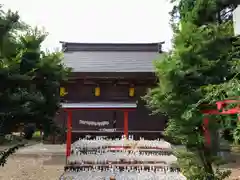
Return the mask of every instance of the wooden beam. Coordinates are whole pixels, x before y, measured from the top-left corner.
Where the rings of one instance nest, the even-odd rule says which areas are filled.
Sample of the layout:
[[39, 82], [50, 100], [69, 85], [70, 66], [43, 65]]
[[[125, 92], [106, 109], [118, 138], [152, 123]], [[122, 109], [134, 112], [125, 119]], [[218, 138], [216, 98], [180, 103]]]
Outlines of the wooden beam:
[[132, 84], [136, 86], [140, 85], [142, 86], [151, 87], [155, 85], [156, 84], [154, 79], [143, 79], [139, 80], [135, 79], [102, 79], [89, 79], [85, 78], [87, 79], [80, 79], [70, 80], [66, 83], [63, 84], [74, 84], [74, 83], [86, 85], [90, 85], [105, 84], [120, 85], [126, 85], [128, 86]]

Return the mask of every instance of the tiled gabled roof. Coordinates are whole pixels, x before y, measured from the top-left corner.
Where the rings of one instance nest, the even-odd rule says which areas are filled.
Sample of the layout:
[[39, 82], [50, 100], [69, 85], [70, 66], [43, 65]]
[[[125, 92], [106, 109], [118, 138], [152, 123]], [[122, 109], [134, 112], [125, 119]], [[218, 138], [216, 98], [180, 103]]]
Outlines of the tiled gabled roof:
[[161, 51], [161, 44], [157, 43], [143, 44], [90, 44], [82, 43], [84, 44], [78, 43], [63, 43], [63, 49], [65, 49], [64, 56], [64, 64], [69, 67], [73, 68], [73, 72], [154, 72], [153, 61], [159, 59], [164, 55]]

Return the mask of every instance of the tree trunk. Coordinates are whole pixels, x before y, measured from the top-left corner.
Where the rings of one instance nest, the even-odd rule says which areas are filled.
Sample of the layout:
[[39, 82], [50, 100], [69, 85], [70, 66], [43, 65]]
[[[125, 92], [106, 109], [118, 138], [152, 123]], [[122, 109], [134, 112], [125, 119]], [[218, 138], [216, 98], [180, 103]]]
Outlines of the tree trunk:
[[214, 171], [212, 165], [212, 163], [209, 157], [210, 157], [211, 153], [210, 149], [204, 147], [204, 146], [203, 144], [202, 149], [199, 149], [198, 152], [200, 159], [202, 162], [203, 168], [204, 166], [204, 171], [208, 174], [209, 178], [215, 177], [214, 176]]

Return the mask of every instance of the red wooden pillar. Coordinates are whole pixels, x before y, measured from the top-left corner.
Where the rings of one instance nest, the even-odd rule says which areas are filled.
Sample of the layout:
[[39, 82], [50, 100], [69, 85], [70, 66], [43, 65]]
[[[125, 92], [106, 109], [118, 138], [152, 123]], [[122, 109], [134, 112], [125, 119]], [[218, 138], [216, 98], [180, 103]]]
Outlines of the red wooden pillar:
[[66, 155], [67, 157], [70, 156], [71, 152], [71, 141], [72, 137], [71, 139], [72, 131], [72, 112], [71, 110], [67, 110], [67, 132], [66, 147]]
[[204, 136], [206, 145], [205, 143], [205, 145], [209, 147], [210, 147], [211, 143], [211, 138], [209, 130], [209, 119], [205, 117], [204, 116], [203, 122]]
[[128, 137], [128, 112], [126, 109], [124, 112], [124, 134], [127, 139]]

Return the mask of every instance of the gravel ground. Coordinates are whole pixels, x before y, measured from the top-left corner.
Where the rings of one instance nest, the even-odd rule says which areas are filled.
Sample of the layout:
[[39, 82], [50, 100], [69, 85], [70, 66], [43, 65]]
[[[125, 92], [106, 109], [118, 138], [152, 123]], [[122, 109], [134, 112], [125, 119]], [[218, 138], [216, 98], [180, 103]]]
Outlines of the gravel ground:
[[[8, 159], [7, 163], [4, 167], [0, 167], [0, 180], [40, 180], [38, 179], [45, 180], [56, 180], [60, 177], [63, 172], [64, 163], [51, 163], [50, 157], [21, 157], [13, 157]], [[44, 163], [44, 161], [49, 161], [48, 163]]]
[[229, 179], [232, 180], [240, 180], [240, 154], [238, 153], [234, 153], [231, 155], [231, 159], [235, 161], [235, 162], [230, 163], [223, 166], [224, 167], [231, 170], [232, 171], [231, 176]]
[[[38, 179], [45, 180], [56, 180], [60, 177], [63, 172], [64, 163], [60, 162], [51, 162], [48, 157], [39, 157], [35, 158], [31, 157], [30, 158], [26, 157], [13, 157], [8, 159], [8, 161], [4, 168], [0, 167], [0, 180], [40, 180]], [[236, 168], [234, 168], [231, 179], [240, 179], [240, 169]], [[49, 161], [45, 164], [44, 161]]]
[[233, 180], [240, 180], [240, 168], [235, 168], [237, 169], [232, 169], [232, 173], [230, 179]]
[[[50, 157], [44, 156], [46, 157], [13, 157], [9, 158], [7, 163], [4, 167], [0, 167], [0, 180], [40, 180], [38, 179], [45, 180], [56, 180], [60, 177], [63, 172], [64, 163], [62, 159], [59, 161], [53, 160], [52, 161]], [[240, 179], [240, 165], [239, 168], [235, 167], [232, 170], [232, 175], [230, 179]]]

